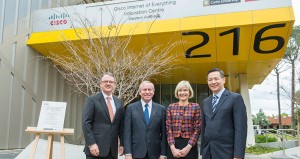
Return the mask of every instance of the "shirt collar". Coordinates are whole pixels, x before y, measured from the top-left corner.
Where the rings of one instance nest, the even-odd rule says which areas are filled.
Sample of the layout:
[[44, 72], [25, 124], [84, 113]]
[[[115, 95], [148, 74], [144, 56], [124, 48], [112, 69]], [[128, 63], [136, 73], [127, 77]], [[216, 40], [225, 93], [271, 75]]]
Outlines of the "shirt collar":
[[[141, 102], [144, 109], [146, 103], [141, 99]], [[152, 100], [148, 103], [148, 107], [151, 108], [152, 106]]]
[[[103, 92], [102, 93], [104, 97], [104, 99], [107, 99], [108, 95]], [[110, 95], [110, 99], [112, 99], [112, 95]]]
[[218, 96], [218, 100], [220, 98], [222, 94], [225, 90], [225, 88], [224, 88], [216, 94], [213, 94], [214, 97], [215, 95]]

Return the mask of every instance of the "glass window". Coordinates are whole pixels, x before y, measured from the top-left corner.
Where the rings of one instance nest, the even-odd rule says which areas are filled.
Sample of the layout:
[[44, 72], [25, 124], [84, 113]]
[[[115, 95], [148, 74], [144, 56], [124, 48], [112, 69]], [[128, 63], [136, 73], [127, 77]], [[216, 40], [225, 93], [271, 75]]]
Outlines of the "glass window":
[[191, 84], [194, 94], [194, 97], [189, 99], [189, 102], [197, 103], [196, 98], [197, 100], [197, 89], [196, 84]]
[[203, 102], [203, 98], [204, 99], [209, 96], [209, 92], [208, 87], [206, 84], [198, 84], [197, 87], [197, 92], [196, 90], [197, 94], [197, 100], [200, 105], [201, 106]]
[[175, 91], [177, 84], [172, 84], [172, 91], [171, 92], [172, 94], [170, 103], [174, 103], [178, 102], [178, 100], [175, 96]]
[[161, 92], [160, 94], [161, 90], [160, 89], [160, 84], [154, 85], [155, 88], [155, 92], [153, 97], [153, 101], [157, 103], [161, 103], [160, 96]]
[[171, 104], [172, 89], [172, 85], [170, 84], [162, 84], [161, 87], [161, 105], [166, 106], [166, 107], [169, 106], [170, 102]]

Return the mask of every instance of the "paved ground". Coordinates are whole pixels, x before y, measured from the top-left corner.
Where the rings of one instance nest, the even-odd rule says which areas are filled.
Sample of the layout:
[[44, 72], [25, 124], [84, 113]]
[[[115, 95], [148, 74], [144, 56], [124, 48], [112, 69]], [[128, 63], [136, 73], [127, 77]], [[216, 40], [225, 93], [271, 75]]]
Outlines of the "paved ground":
[[12, 150], [0, 150], [0, 159], [13, 159], [17, 157], [17, 155], [19, 155], [23, 149], [16, 149]]
[[[300, 159], [300, 146], [298, 147], [296, 147], [288, 149], [285, 150], [285, 155], [283, 155], [283, 151], [277, 151], [272, 153], [260, 155], [246, 154], [246, 155], [245, 159]], [[14, 159], [18, 156], [19, 158], [23, 158], [19, 156], [18, 155], [24, 150], [22, 149], [15, 149], [13, 150], [0, 150], [0, 159]], [[119, 159], [124, 159], [123, 155], [122, 157], [119, 157]], [[83, 151], [79, 152], [82, 153], [82, 152]]]

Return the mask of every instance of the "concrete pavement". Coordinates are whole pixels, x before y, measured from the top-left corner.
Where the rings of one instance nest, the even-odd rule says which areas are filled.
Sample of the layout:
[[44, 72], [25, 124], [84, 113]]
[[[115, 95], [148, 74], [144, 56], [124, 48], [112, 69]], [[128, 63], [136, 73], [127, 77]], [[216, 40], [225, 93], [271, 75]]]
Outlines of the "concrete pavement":
[[[286, 149], [284, 152], [285, 155], [283, 157], [283, 151], [278, 151], [271, 153], [260, 155], [246, 154], [245, 159], [300, 159], [300, 145], [299, 147], [289, 148], [291, 149]], [[27, 159], [29, 156], [31, 149], [32, 143], [25, 148], [26, 149], [4, 150], [0, 150], [0, 159]], [[81, 145], [77, 145], [65, 144], [65, 159], [83, 159], [86, 157], [85, 156], [82, 150], [83, 150], [83, 146]], [[45, 158], [45, 153], [47, 142], [48, 141], [40, 139], [37, 148], [35, 156], [35, 159], [38, 159]], [[59, 158], [59, 149], [60, 147], [59, 142], [54, 142], [53, 159]], [[124, 159], [125, 157], [120, 155], [119, 159]]]

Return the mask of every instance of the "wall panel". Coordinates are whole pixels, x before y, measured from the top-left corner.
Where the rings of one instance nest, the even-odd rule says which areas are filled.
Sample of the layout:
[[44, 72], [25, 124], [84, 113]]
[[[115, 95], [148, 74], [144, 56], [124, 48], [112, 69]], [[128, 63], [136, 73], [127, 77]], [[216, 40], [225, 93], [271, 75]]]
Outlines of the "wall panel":
[[19, 142], [20, 138], [19, 131], [20, 133], [21, 123], [21, 115], [23, 110], [23, 106], [22, 99], [23, 101], [22, 89], [22, 85], [16, 80], [14, 80], [13, 84], [12, 95], [11, 100], [12, 98], [11, 105], [10, 118], [9, 137], [9, 147], [10, 147], [20, 148], [20, 144]]
[[36, 107], [35, 103], [32, 99], [30, 95], [25, 91], [23, 91], [24, 95], [24, 111], [22, 112], [23, 116], [22, 121], [22, 129], [21, 133], [22, 139], [20, 142], [21, 143], [21, 147], [26, 147], [33, 139], [31, 134], [27, 133], [24, 131], [27, 127], [28, 126], [37, 126], [37, 121], [36, 124], [33, 120], [34, 118], [32, 117], [36, 115], [35, 114]]
[[4, 149], [8, 148], [9, 130], [10, 124], [10, 120], [11, 98], [13, 81], [13, 77], [9, 70], [6, 66], [1, 63], [4, 61], [1, 61], [0, 76], [0, 99], [1, 103], [0, 120], [1, 121], [0, 128], [0, 149]]

